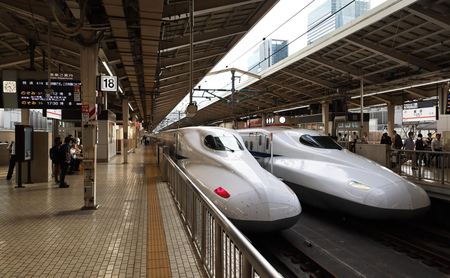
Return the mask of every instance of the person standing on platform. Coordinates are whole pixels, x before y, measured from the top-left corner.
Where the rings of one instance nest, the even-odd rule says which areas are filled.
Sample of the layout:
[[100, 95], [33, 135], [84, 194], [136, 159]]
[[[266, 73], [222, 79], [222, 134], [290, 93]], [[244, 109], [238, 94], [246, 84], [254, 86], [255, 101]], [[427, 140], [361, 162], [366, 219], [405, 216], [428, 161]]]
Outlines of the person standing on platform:
[[361, 140], [361, 143], [366, 144], [370, 143], [368, 141], [368, 137], [367, 132], [364, 132], [363, 136]]
[[53, 172], [55, 179], [55, 184], [60, 184], [59, 177], [61, 166], [61, 152], [60, 148], [62, 144], [62, 139], [61, 137], [57, 137], [56, 139], [55, 137], [55, 144], [50, 150], [50, 158], [52, 161], [54, 166], [54, 170]]
[[[436, 134], [436, 138], [434, 139], [433, 140], [431, 144], [431, 148], [433, 152], [442, 152], [443, 150], [441, 139], [441, 134]], [[436, 166], [437, 168], [441, 168], [442, 166], [440, 162], [440, 159], [442, 157], [438, 154], [432, 154], [430, 161], [435, 157], [436, 157]]]
[[380, 143], [381, 144], [386, 144], [390, 146], [392, 143], [391, 136], [390, 138], [386, 132], [384, 133], [383, 133]]
[[[408, 137], [405, 141], [404, 146], [403, 144], [403, 149], [411, 151], [414, 151], [414, 144], [415, 144], [413, 139], [414, 137], [413, 132], [409, 132], [408, 135]], [[413, 161], [412, 162], [412, 168], [413, 170], [417, 169], [415, 166], [416, 162], [415, 161], [415, 157], [412, 152], [406, 152], [406, 158], [405, 162], [407, 162], [409, 160]]]
[[[431, 151], [431, 145], [433, 138], [431, 133], [427, 133], [428, 137], [425, 140], [425, 151]], [[425, 165], [428, 167], [430, 167], [431, 161], [431, 154], [429, 153], [427, 153], [425, 159]]]
[[68, 188], [69, 186], [70, 185], [65, 182], [65, 178], [68, 172], [70, 164], [70, 147], [71, 139], [67, 136], [64, 141], [65, 145], [64, 143], [60, 148], [61, 148], [61, 167], [60, 188]]
[[[418, 137], [415, 143], [415, 149], [418, 151], [423, 151], [425, 148], [425, 144], [423, 138], [422, 139], [423, 135], [422, 134], [418, 134]], [[418, 166], [422, 164], [422, 162], [424, 155], [423, 153], [416, 153], [416, 166]]]
[[393, 129], [394, 141], [394, 148], [397, 149], [401, 149], [403, 146], [402, 140], [399, 134], [394, 130]]
[[11, 180], [14, 169], [16, 163], [15, 154], [15, 145], [14, 141], [11, 141], [7, 148], [9, 151], [10, 155], [9, 168], [6, 179], [9, 180]]

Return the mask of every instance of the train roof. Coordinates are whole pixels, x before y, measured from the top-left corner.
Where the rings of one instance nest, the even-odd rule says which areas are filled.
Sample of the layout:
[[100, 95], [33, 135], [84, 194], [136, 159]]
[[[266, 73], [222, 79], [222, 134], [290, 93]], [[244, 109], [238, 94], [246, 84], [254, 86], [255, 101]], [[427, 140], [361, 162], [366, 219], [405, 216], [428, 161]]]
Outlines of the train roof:
[[293, 132], [298, 134], [300, 136], [304, 134], [308, 134], [314, 136], [327, 136], [323, 133], [315, 130], [304, 129], [300, 129], [289, 127], [262, 127], [264, 128], [260, 128], [240, 129], [236, 131], [239, 133], [247, 133], [256, 132], [268, 132], [272, 133], [285, 132], [289, 131], [291, 133]]

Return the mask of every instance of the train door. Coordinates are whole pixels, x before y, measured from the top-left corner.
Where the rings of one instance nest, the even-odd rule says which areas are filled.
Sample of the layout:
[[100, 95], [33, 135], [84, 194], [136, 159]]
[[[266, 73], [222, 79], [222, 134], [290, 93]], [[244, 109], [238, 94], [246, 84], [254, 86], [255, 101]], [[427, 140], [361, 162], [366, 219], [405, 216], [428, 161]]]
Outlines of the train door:
[[175, 157], [177, 160], [181, 157], [182, 153], [181, 155], [181, 135], [180, 133], [176, 133], [175, 136], [175, 152], [174, 150]]
[[270, 158], [271, 152], [271, 136], [269, 135], [263, 135], [263, 148], [262, 153], [264, 154], [263, 157], [264, 157], [262, 166], [265, 167], [268, 165], [269, 165], [271, 157]]

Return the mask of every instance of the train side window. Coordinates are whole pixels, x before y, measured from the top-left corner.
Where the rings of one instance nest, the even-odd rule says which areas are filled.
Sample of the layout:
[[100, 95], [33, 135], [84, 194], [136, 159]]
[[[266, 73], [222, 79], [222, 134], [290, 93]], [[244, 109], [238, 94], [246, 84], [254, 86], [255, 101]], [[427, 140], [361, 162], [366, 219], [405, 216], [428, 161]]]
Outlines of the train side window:
[[214, 136], [209, 135], [205, 137], [204, 142], [205, 146], [206, 146], [213, 149], [215, 148], [215, 141], [213, 137]]
[[245, 141], [245, 146], [248, 150], [248, 141]]
[[269, 149], [269, 138], [266, 138], [266, 149]]
[[259, 139], [259, 146], [263, 145], [262, 144], [262, 137], [260, 134]]
[[253, 141], [251, 141], [250, 144], [250, 150], [253, 150]]

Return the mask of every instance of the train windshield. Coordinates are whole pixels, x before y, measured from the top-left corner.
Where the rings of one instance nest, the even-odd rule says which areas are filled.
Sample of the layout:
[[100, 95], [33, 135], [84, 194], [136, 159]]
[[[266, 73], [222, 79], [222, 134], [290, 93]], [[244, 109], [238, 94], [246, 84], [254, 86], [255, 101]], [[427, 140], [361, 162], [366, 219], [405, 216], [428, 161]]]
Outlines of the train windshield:
[[312, 136], [305, 134], [307, 135], [302, 135], [299, 140], [300, 142], [301, 143], [307, 146], [326, 149], [336, 149], [341, 150], [342, 148], [337, 142], [330, 137], [328, 136]]
[[205, 136], [204, 143], [206, 147], [216, 150], [227, 151], [243, 150], [244, 148], [243, 147], [235, 136], [229, 136], [215, 137], [211, 135]]

